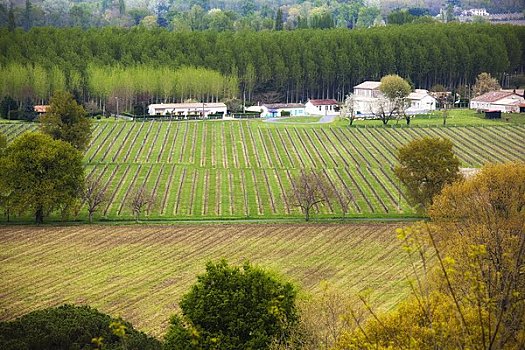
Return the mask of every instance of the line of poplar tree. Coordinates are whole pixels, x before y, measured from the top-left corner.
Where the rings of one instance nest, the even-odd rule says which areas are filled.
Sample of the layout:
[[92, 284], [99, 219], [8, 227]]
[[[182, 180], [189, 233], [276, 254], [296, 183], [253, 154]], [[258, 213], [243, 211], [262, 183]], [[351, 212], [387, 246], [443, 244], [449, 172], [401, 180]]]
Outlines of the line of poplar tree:
[[[284, 101], [304, 101], [309, 98], [336, 98], [341, 100], [357, 84], [365, 80], [378, 80], [385, 75], [395, 73], [406, 79], [418, 88], [429, 88], [438, 83], [452, 90], [459, 85], [473, 84], [476, 76], [481, 72], [488, 72], [497, 78], [509, 73], [523, 72], [525, 65], [525, 27], [505, 25], [463, 24], [419, 24], [357, 30], [338, 29], [253, 32], [169, 32], [162, 29], [124, 28], [101, 28], [84, 31], [79, 29], [34, 28], [28, 32], [0, 30], [0, 66], [5, 67], [14, 62], [24, 65], [40, 66], [50, 72], [55, 65], [63, 72], [66, 87], [80, 83], [84, 92], [89, 90], [89, 79], [94, 67], [108, 66], [135, 67], [134, 75], [147, 67], [166, 67], [158, 69], [175, 69], [183, 67], [200, 67], [218, 71], [224, 76], [238, 78], [240, 97], [244, 92], [248, 100], [256, 101], [258, 92], [278, 92]], [[156, 94], [161, 98], [167, 93], [174, 98], [173, 92], [159, 88]], [[129, 83], [123, 78], [121, 88], [126, 90]], [[148, 80], [137, 75], [132, 80]], [[211, 95], [215, 88], [204, 95]]]

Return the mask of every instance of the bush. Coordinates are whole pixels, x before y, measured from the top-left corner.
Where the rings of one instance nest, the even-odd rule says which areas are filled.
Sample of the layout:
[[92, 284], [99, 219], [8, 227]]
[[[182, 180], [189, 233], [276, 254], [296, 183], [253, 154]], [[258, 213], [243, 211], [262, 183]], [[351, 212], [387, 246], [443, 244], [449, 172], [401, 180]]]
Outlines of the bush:
[[209, 262], [206, 267], [206, 273], [198, 277], [197, 282], [183, 298], [180, 304], [182, 316], [176, 315], [170, 319], [171, 324], [165, 338], [165, 349], [199, 349], [203, 348], [232, 349], [263, 349], [268, 347], [272, 341], [285, 341], [297, 320], [295, 304], [296, 291], [291, 284], [281, 282], [266, 272], [247, 263], [240, 267], [230, 266], [223, 260], [216, 264]]
[[[99, 312], [95, 309], [85, 306], [64, 305], [59, 307], [40, 310], [29, 313], [13, 321], [5, 322], [0, 322], [0, 348], [5, 350], [26, 349], [93, 349], [92, 339], [102, 337], [103, 349], [158, 349], [162, 346], [159, 341], [141, 332], [135, 330], [131, 324], [122, 320], [112, 318], [108, 315]], [[110, 322], [114, 322], [125, 327], [125, 335], [121, 337], [118, 332], [110, 329]], [[123, 327], [118, 329], [123, 332]]]

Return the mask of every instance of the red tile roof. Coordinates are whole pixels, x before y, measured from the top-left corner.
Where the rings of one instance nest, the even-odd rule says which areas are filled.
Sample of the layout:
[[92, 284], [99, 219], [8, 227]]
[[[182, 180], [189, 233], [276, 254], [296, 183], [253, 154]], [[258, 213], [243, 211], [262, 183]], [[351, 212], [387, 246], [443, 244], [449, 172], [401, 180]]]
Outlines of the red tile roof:
[[505, 91], [492, 91], [476, 97], [472, 99], [472, 101], [485, 102], [491, 103], [499, 100], [514, 94], [513, 92]]
[[311, 99], [309, 102], [313, 104], [314, 106], [331, 105], [336, 105], [338, 104], [336, 100], [332, 99]]
[[38, 113], [46, 113], [48, 109], [51, 106], [47, 105], [35, 105], [34, 107], [34, 111]]

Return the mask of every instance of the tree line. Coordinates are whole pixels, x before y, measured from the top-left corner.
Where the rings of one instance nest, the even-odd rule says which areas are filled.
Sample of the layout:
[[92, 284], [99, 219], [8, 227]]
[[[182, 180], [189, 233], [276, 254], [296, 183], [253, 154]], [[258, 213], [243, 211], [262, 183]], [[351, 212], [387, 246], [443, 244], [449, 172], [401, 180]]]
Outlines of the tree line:
[[[99, 28], [85, 31], [78, 29], [35, 28], [27, 32], [19, 30], [12, 32], [0, 30], [0, 65], [4, 69], [14, 61], [23, 66], [40, 66], [49, 72], [55, 65], [63, 72], [66, 88], [79, 83], [81, 92], [89, 91], [89, 75], [92, 68], [104, 66], [139, 67], [155, 66], [176, 69], [189, 66], [210, 69], [238, 79], [240, 94], [245, 93], [248, 100], [259, 101], [262, 93], [275, 92], [281, 101], [304, 101], [310, 98], [334, 98], [341, 100], [357, 84], [365, 80], [376, 80], [385, 75], [395, 73], [409, 81], [414, 87], [425, 88], [440, 84], [450, 89], [474, 83], [475, 78], [482, 70], [500, 78], [505, 73], [523, 72], [525, 65], [525, 27], [473, 24], [422, 24], [349, 31], [345, 29], [250, 32], [171, 32], [161, 29], [147, 30], [143, 28]], [[128, 82], [122, 82], [120, 88], [127, 89]], [[88, 100], [90, 95], [84, 94], [81, 99]]]
[[136, 107], [140, 107], [142, 113], [147, 104], [154, 102], [181, 102], [188, 99], [195, 99], [203, 101], [217, 101], [231, 98], [236, 96], [238, 92], [238, 84], [236, 76], [225, 76], [216, 71], [205, 68], [182, 67], [174, 69], [166, 67], [155, 67], [151, 65], [126, 66], [100, 66], [90, 63], [84, 72], [73, 70], [63, 69], [56, 64], [48, 68], [38, 64], [22, 64], [12, 62], [0, 68], [0, 96], [6, 97], [1, 104], [0, 113], [4, 118], [17, 119], [32, 119], [24, 117], [26, 113], [18, 113], [20, 118], [16, 118], [10, 110], [26, 110], [22, 106], [47, 103], [55, 91], [71, 91], [78, 100], [84, 103], [89, 112], [94, 113], [110, 109], [115, 112], [117, 100], [120, 105], [120, 111], [134, 112]]

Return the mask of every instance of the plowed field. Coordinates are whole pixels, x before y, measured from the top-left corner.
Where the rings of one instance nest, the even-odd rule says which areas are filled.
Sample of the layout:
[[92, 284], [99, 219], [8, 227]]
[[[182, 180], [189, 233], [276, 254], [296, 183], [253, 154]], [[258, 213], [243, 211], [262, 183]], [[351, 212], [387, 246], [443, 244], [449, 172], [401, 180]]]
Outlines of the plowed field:
[[164, 334], [170, 315], [177, 310], [177, 302], [196, 280], [196, 275], [204, 271], [206, 261], [224, 258], [233, 263], [239, 263], [247, 259], [286, 277], [300, 287], [303, 295], [320, 293], [320, 281], [326, 280], [336, 288], [350, 295], [371, 289], [370, 300], [380, 308], [390, 308], [406, 296], [407, 290], [404, 278], [408, 271], [408, 260], [401, 249], [393, 231], [400, 224], [292, 225], [257, 225], [105, 226], [53, 227], [0, 227], [0, 320], [12, 319], [35, 309], [69, 303], [88, 304], [104, 312], [130, 320], [136, 327], [157, 336]]

